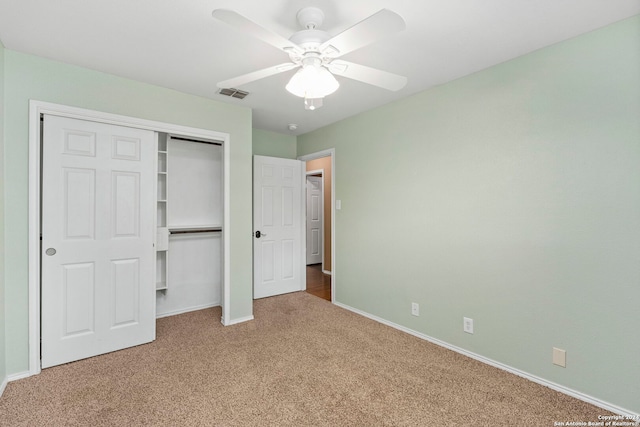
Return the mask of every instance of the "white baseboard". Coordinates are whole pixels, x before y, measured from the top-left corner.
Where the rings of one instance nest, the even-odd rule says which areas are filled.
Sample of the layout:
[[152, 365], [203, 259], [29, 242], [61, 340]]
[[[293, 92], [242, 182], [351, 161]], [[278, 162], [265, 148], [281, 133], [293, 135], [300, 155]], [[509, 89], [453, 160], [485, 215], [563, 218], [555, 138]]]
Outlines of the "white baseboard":
[[195, 306], [187, 308], [156, 314], [156, 319], [177, 315], [209, 308], [214, 307], [221, 306], [220, 302], [214, 302], [216, 303], [211, 303], [198, 306]]
[[10, 375], [6, 376], [0, 385], [0, 396], [1, 398], [9, 382], [18, 380], [26, 378], [32, 375], [30, 371], [26, 371], [15, 374]]
[[232, 319], [227, 323], [224, 322], [224, 319], [222, 319], [222, 324], [225, 326], [229, 326], [254, 320], [254, 316], [253, 315], [234, 319]]
[[338, 302], [334, 302], [335, 305], [396, 329], [417, 337], [484, 363], [529, 380], [580, 400], [622, 416], [629, 417], [633, 420], [637, 420], [640, 415], [631, 411], [610, 403], [558, 384], [520, 370], [469, 351], [392, 322], [344, 304]]
[[1, 398], [5, 390], [8, 383], [8, 377], [5, 377], [0, 385], [0, 396]]
[[9, 375], [7, 379], [8, 382], [10, 382], [26, 378], [32, 376], [32, 373], [28, 371], [24, 371], [18, 373]]

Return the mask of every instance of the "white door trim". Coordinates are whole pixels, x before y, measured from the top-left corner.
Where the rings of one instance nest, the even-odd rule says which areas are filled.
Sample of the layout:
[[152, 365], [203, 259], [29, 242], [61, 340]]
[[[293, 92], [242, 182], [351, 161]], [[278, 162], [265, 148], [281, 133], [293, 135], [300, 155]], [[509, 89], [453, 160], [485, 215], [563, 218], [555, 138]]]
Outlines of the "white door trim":
[[[336, 256], [335, 243], [336, 239], [335, 204], [336, 197], [335, 192], [336, 179], [335, 162], [336, 155], [335, 152], [335, 147], [317, 152], [297, 157], [298, 160], [307, 161], [313, 160], [324, 157], [331, 157], [331, 240], [331, 289], [331, 302], [335, 304], [336, 286]], [[306, 247], [306, 233], [303, 233], [303, 247]], [[306, 176], [304, 178], [306, 181]]]
[[224, 201], [223, 224], [223, 251], [222, 324], [233, 324], [229, 316], [229, 310], [224, 310], [230, 306], [230, 280], [229, 276], [230, 262], [230, 144], [230, 135], [225, 133], [108, 113], [34, 100], [29, 101], [29, 141], [28, 240], [29, 337], [29, 375], [39, 374], [41, 370], [40, 361], [40, 238], [41, 234], [40, 219], [41, 204], [40, 200], [41, 158], [41, 147], [40, 118], [42, 114], [53, 115], [90, 121], [149, 130], [220, 141], [223, 145], [223, 167], [224, 171], [223, 182]]
[[[321, 245], [322, 249], [321, 254], [321, 268], [324, 273], [325, 267], [325, 254], [324, 223], [324, 207], [325, 203], [324, 198], [324, 169], [316, 169], [318, 170], [307, 171], [305, 175], [305, 197], [306, 195], [306, 177], [316, 175], [320, 175], [321, 179], [321, 195], [322, 193], [321, 202], [321, 210], [323, 231], [321, 236]], [[306, 222], [306, 208], [307, 206], [305, 202], [305, 224]], [[305, 238], [305, 246], [306, 244], [306, 236]]]

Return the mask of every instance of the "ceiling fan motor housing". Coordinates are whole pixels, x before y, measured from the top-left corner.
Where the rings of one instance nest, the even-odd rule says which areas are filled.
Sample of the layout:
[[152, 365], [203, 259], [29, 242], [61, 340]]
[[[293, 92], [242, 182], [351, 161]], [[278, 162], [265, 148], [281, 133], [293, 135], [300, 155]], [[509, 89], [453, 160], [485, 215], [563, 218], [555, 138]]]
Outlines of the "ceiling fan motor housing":
[[298, 10], [296, 17], [299, 23], [303, 28], [308, 29], [312, 29], [317, 28], [321, 26], [324, 20], [325, 15], [321, 9], [314, 7], [306, 7]]
[[324, 18], [324, 14], [321, 9], [314, 7], [306, 7], [298, 11], [297, 15], [297, 19], [299, 23], [304, 29], [297, 32], [292, 35], [289, 40], [298, 46], [304, 49], [305, 52], [304, 57], [309, 53], [320, 53], [320, 46], [331, 38], [330, 34], [317, 28], [322, 25]]
[[320, 30], [312, 29], [302, 30], [293, 34], [289, 39], [292, 42], [301, 47], [306, 51], [319, 51], [320, 46], [331, 38], [330, 34], [324, 31]]

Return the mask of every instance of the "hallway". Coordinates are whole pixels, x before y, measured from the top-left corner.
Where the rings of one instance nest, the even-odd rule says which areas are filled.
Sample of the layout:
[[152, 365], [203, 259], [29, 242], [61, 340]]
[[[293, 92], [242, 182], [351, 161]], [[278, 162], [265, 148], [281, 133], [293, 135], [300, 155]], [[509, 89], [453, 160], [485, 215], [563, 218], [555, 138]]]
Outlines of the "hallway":
[[329, 301], [331, 301], [331, 275], [325, 274], [322, 271], [322, 264], [307, 265], [307, 285], [306, 292]]

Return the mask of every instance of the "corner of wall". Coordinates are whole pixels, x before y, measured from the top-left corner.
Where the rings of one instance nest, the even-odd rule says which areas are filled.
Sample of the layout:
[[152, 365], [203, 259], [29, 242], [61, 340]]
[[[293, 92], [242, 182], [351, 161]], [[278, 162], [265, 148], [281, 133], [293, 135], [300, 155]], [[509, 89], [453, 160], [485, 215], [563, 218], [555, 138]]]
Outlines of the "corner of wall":
[[0, 40], [0, 178], [0, 274], [0, 396], [2, 395], [7, 383], [6, 360], [5, 325], [5, 305], [4, 290], [5, 286], [4, 275], [4, 181], [4, 143], [4, 54], [4, 46]]

